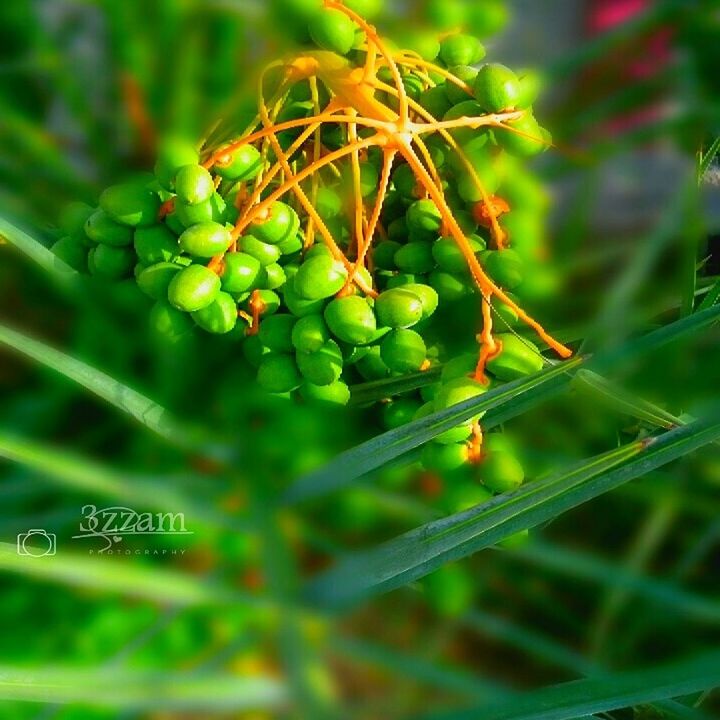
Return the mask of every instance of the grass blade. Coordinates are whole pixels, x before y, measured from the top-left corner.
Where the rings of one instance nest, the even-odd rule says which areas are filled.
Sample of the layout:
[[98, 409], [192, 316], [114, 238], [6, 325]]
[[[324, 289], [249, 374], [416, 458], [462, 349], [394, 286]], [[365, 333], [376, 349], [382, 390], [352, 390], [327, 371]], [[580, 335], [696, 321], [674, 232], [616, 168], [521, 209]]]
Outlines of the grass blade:
[[511, 698], [501, 703], [480, 705], [464, 710], [434, 713], [424, 716], [423, 720], [516, 720], [568, 720], [673, 698], [715, 687], [720, 681], [720, 652], [711, 652], [682, 661], [651, 669], [647, 669], [604, 677], [580, 680], [548, 687]]
[[0, 698], [6, 701], [26, 701], [44, 703], [81, 703], [85, 705], [137, 711], [166, 710], [198, 712], [256, 710], [277, 708], [286, 702], [286, 693], [283, 685], [276, 680], [265, 676], [241, 677], [235, 675], [181, 674], [120, 670], [113, 668], [98, 671], [93, 669], [34, 669], [0, 666]]
[[426, 371], [403, 376], [390, 378], [359, 384], [351, 387], [351, 404], [358, 405], [368, 403], [412, 391], [433, 383], [439, 379], [442, 367], [438, 366]]
[[698, 186], [702, 184], [704, 178], [713, 162], [720, 151], [720, 135], [713, 142], [706, 153], [700, 152], [697, 173], [697, 178]]
[[96, 395], [127, 414], [158, 435], [176, 444], [185, 445], [189, 443], [188, 437], [171, 416], [168, 411], [153, 401], [102, 372], [37, 340], [28, 337], [0, 324], [0, 343], [9, 347], [81, 385]]
[[720, 437], [720, 407], [712, 416], [673, 430], [648, 441], [631, 443], [530, 484], [511, 494], [499, 496], [489, 502], [458, 514], [429, 523], [369, 550], [351, 554], [313, 580], [306, 589], [306, 597], [315, 604], [332, 609], [354, 604], [359, 600], [397, 588], [430, 573], [445, 563], [461, 558], [493, 545], [509, 535], [547, 521], [576, 506], [684, 455]]

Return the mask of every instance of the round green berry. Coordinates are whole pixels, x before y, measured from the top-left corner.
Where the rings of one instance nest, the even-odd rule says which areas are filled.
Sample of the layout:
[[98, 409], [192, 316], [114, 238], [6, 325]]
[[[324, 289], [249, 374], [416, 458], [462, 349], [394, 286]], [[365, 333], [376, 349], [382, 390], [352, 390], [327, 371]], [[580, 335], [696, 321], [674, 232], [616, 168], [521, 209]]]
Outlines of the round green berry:
[[467, 14], [466, 21], [468, 29], [476, 36], [483, 38], [495, 35], [501, 31], [507, 23], [509, 18], [509, 11], [505, 0], [483, 0], [483, 3], [469, 3], [467, 9]]
[[437, 293], [441, 302], [451, 302], [456, 301], [466, 296], [471, 291], [470, 281], [461, 275], [435, 270], [429, 274], [429, 284]]
[[145, 268], [137, 275], [136, 280], [139, 288], [150, 297], [155, 300], [162, 300], [166, 299], [170, 283], [174, 277], [181, 269], [180, 265], [170, 262], [159, 262]]
[[408, 209], [406, 215], [407, 226], [410, 231], [417, 230], [423, 232], [428, 232], [433, 233], [439, 231], [442, 225], [442, 217], [440, 211], [432, 200], [426, 199], [415, 201]]
[[242, 346], [243, 355], [252, 368], [258, 368], [264, 356], [272, 352], [262, 344], [257, 334], [253, 334], [245, 336]]
[[484, 64], [480, 69], [476, 77], [474, 86], [475, 96], [482, 108], [488, 112], [497, 113], [515, 108], [521, 97], [521, 86], [516, 74], [512, 70], [501, 64], [495, 63]]
[[397, 266], [395, 265], [394, 256], [402, 247], [400, 243], [390, 240], [379, 242], [374, 248], [372, 252], [373, 261], [376, 268], [382, 270], [394, 270]]
[[507, 122], [505, 127], [499, 127], [494, 129], [494, 136], [498, 145], [511, 155], [518, 157], [529, 157], [542, 152], [550, 145], [551, 139], [544, 129], [540, 127], [536, 119], [530, 112], [526, 111], [519, 119]]
[[446, 91], [445, 84], [432, 87], [424, 91], [419, 98], [419, 102], [423, 108], [429, 112], [435, 119], [441, 119], [451, 108], [454, 103], [449, 100]]
[[412, 421], [421, 405], [419, 400], [412, 398], [402, 398], [388, 403], [384, 404], [382, 408], [382, 421], [385, 428], [389, 430], [397, 428]]
[[157, 338], [161, 339], [164, 345], [173, 346], [187, 339], [193, 328], [193, 324], [189, 316], [173, 307], [167, 301], [159, 300], [150, 311], [149, 320], [151, 330]]
[[502, 333], [495, 336], [496, 340], [502, 343], [502, 349], [500, 353], [487, 362], [487, 370], [501, 380], [510, 381], [539, 371], [543, 368], [545, 361], [536, 345], [530, 341], [508, 333]]
[[186, 312], [193, 312], [201, 309], [211, 304], [215, 299], [220, 290], [221, 282], [217, 274], [205, 266], [194, 264], [184, 268], [173, 277], [168, 289], [168, 299], [173, 306]]
[[260, 260], [244, 252], [230, 252], [225, 255], [223, 261], [223, 269], [220, 276], [223, 291], [234, 293], [242, 293], [254, 289], [257, 285], [260, 276], [261, 268]]
[[168, 190], [174, 189], [175, 176], [181, 167], [189, 165], [197, 164], [199, 158], [198, 152], [193, 144], [183, 138], [169, 137], [160, 143], [157, 160], [154, 171], [156, 176], [163, 187]]
[[397, 287], [385, 291], [378, 296], [375, 302], [375, 312], [381, 325], [393, 328], [408, 328], [420, 321], [423, 315], [423, 304], [421, 298], [415, 293], [402, 287]]
[[444, 499], [445, 506], [450, 513], [458, 513], [463, 512], [477, 506], [487, 503], [493, 496], [491, 492], [481, 485], [475, 482], [464, 482], [452, 485]]
[[[459, 377], [445, 383], [438, 392], [433, 402], [435, 411], [440, 411], [448, 408], [472, 398], [476, 398], [485, 393], [488, 388], [480, 382], [468, 377]], [[476, 420], [482, 417], [483, 411], [472, 418]]]
[[246, 144], [220, 155], [216, 161], [214, 167], [215, 172], [223, 178], [235, 181], [245, 181], [253, 179], [262, 171], [263, 165], [263, 160], [259, 151], [252, 145]]
[[377, 17], [383, 9], [386, 0], [345, 0], [344, 5], [366, 20], [371, 20]]
[[74, 201], [64, 206], [60, 213], [58, 225], [65, 235], [70, 236], [84, 235], [84, 225], [87, 220], [93, 213], [96, 210], [84, 202]]
[[485, 56], [486, 52], [484, 47], [477, 38], [461, 33], [457, 33], [444, 38], [441, 43], [439, 56], [446, 65], [450, 67], [461, 65], [472, 65], [479, 62]]
[[400, 248], [395, 254], [394, 259], [396, 266], [403, 272], [414, 274], [423, 274], [432, 270], [435, 266], [435, 261], [432, 254], [432, 247], [429, 242], [421, 241], [414, 241], [408, 243]]
[[381, 357], [380, 347], [376, 345], [368, 348], [368, 352], [359, 359], [355, 365], [358, 371], [363, 378], [368, 381], [383, 379], [389, 376], [390, 370]]
[[263, 242], [253, 235], [244, 235], [239, 240], [239, 249], [244, 253], [257, 259], [263, 267], [276, 263], [281, 258], [281, 251], [279, 246]]
[[294, 349], [292, 341], [292, 334], [296, 319], [294, 316], [287, 314], [277, 314], [266, 318], [260, 323], [259, 336], [264, 346], [268, 347], [270, 350], [281, 353], [291, 353]]
[[454, 443], [445, 445], [434, 442], [430, 442], [423, 447], [421, 455], [421, 462], [425, 469], [435, 472], [443, 473], [455, 470], [466, 464], [468, 459], [468, 446], [464, 443]]
[[133, 230], [128, 226], [119, 224], [115, 221], [102, 209], [98, 209], [87, 219], [84, 229], [88, 238], [97, 243], [119, 247], [130, 245], [133, 239]]
[[100, 245], [90, 250], [88, 256], [88, 267], [91, 274], [117, 280], [127, 277], [131, 274], [135, 261], [135, 257], [133, 252], [130, 248], [124, 247], [118, 247], [107, 245]]
[[470, 94], [467, 90], [448, 80], [445, 85], [445, 92], [450, 105], [453, 106], [465, 101], [472, 99], [471, 95], [475, 80], [478, 73], [478, 69], [467, 65], [461, 65], [451, 68], [452, 74], [460, 80], [464, 81], [470, 88]]
[[339, 340], [356, 345], [362, 345], [372, 341], [375, 337], [377, 328], [375, 315], [365, 299], [356, 295], [333, 299], [327, 306], [324, 313], [325, 320], [330, 330]]
[[286, 276], [283, 267], [277, 263], [274, 263], [264, 268], [264, 277], [260, 286], [264, 289], [275, 290], [285, 285], [286, 281]]
[[225, 334], [232, 331], [236, 325], [238, 314], [236, 302], [230, 294], [220, 291], [217, 294], [213, 302], [197, 311], [191, 313], [191, 316], [198, 326], [209, 333], [216, 334]]
[[311, 38], [320, 48], [334, 52], [341, 55], [345, 55], [352, 49], [355, 42], [355, 34], [356, 26], [348, 16], [338, 10], [332, 9], [324, 9], [311, 17], [308, 27]]
[[209, 258], [221, 254], [226, 251], [232, 241], [230, 231], [223, 225], [212, 221], [197, 224], [192, 226], [183, 232], [179, 239], [179, 246], [185, 252], [196, 257]]
[[342, 210], [342, 199], [339, 193], [333, 188], [324, 186], [317, 189], [317, 196], [314, 205], [318, 213], [323, 220], [329, 220], [339, 215]]
[[501, 451], [492, 451], [484, 458], [479, 468], [479, 475], [484, 485], [493, 492], [498, 493], [509, 492], [518, 488], [523, 482], [525, 477], [522, 465], [512, 454]]
[[421, 283], [413, 283], [403, 285], [403, 289], [414, 294], [420, 299], [422, 306], [422, 314], [421, 319], [424, 320], [431, 316], [437, 308], [439, 303], [439, 298], [437, 293], [431, 286]]
[[258, 384], [267, 391], [273, 393], [286, 393], [296, 389], [302, 384], [302, 378], [293, 357], [289, 355], [270, 352], [264, 355], [259, 363], [257, 378]]
[[495, 281], [504, 288], [512, 290], [522, 284], [524, 275], [522, 259], [518, 253], [510, 249], [499, 251], [484, 251], [480, 256], [480, 260], [484, 268]]
[[462, 26], [465, 22], [467, 12], [466, 3], [461, 0], [427, 0], [424, 8], [426, 17], [430, 24], [440, 30], [445, 31]]
[[[489, 134], [486, 127], [482, 126], [476, 129], [465, 127], [454, 129], [450, 131], [454, 139], [460, 146], [465, 153], [471, 155], [477, 152], [487, 144], [489, 138]], [[475, 100], [466, 100], [455, 105], [447, 112], [443, 118], [444, 121], [458, 120], [464, 118], [476, 118], [486, 114], [481, 105]]]
[[298, 294], [307, 299], [314, 300], [330, 297], [340, 291], [345, 284], [347, 277], [347, 272], [343, 264], [326, 254], [318, 254], [306, 260], [300, 267], [294, 279], [294, 287]]
[[283, 289], [283, 296], [285, 304], [293, 315], [297, 317], [303, 317], [310, 314], [321, 313], [325, 304], [325, 299], [311, 300], [305, 298], [296, 291], [294, 286], [295, 278], [287, 283]]
[[171, 261], [180, 253], [177, 237], [164, 225], [151, 225], [153, 226], [138, 228], [134, 233], [134, 248], [141, 262], [148, 264]]
[[392, 330], [383, 339], [380, 347], [382, 359], [391, 370], [402, 373], [416, 372], [420, 370], [427, 357], [427, 351], [423, 337], [413, 330], [400, 328]]
[[296, 360], [298, 368], [306, 380], [316, 385], [322, 386], [336, 382], [340, 377], [343, 367], [342, 351], [335, 341], [329, 339], [320, 349], [310, 353], [300, 351], [296, 351]]
[[293, 327], [291, 339], [292, 344], [298, 351], [310, 353], [318, 351], [330, 338], [330, 334], [328, 328], [322, 315], [318, 314], [311, 314], [303, 317], [299, 318]]
[[177, 199], [175, 205], [175, 213], [184, 230], [185, 229], [200, 223], [213, 221], [216, 222], [222, 222], [227, 208], [225, 200], [215, 191], [208, 200], [193, 205], [185, 203]]
[[463, 567], [455, 563], [444, 565], [423, 579], [423, 584], [426, 598], [430, 606], [438, 613], [443, 616], [454, 618], [461, 616], [471, 608], [475, 592], [474, 578], [467, 573]]
[[140, 183], [129, 183], [108, 187], [101, 195], [99, 201], [100, 207], [114, 220], [122, 225], [135, 227], [152, 225], [156, 223], [160, 204], [160, 200], [157, 194], [149, 190]]
[[284, 203], [277, 201], [272, 204], [266, 214], [251, 223], [251, 234], [263, 242], [276, 245], [296, 235], [300, 225], [299, 217], [292, 208]]
[[205, 168], [196, 164], [182, 166], [178, 171], [175, 180], [175, 190], [180, 201], [187, 205], [195, 205], [209, 200], [215, 190], [214, 182], [211, 173]]
[[[453, 237], [443, 237], [436, 240], [432, 247], [432, 254], [439, 268], [445, 272], [454, 273], [461, 273], [466, 271], [468, 266], [467, 260]], [[485, 247], [478, 240], [467, 238], [474, 252], [481, 252]]]
[[417, 180], [413, 170], [408, 164], [402, 163], [396, 167], [392, 174], [391, 178], [394, 186], [403, 198], [412, 198], [417, 184]]
[[71, 268], [79, 272], [87, 271], [88, 267], [88, 249], [82, 242], [70, 236], [66, 236], [58, 240], [52, 245], [51, 250], [55, 255], [58, 258]]
[[299, 391], [302, 398], [309, 403], [314, 403], [340, 405], [347, 405], [350, 399], [350, 389], [346, 384], [339, 380], [327, 385], [319, 386], [306, 381], [300, 387]]

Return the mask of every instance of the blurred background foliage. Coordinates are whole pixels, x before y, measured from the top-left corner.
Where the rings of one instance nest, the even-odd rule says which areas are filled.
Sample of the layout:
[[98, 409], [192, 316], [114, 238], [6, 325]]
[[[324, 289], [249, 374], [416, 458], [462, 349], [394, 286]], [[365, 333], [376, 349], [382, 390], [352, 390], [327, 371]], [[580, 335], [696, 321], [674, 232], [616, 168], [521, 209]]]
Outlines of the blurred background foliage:
[[[431, 709], [516, 698], [515, 691], [615, 673], [603, 689], [621, 687], [622, 672], [711, 650], [720, 639], [720, 589], [718, 585], [720, 455], [716, 446], [656, 469], [535, 529], [524, 544], [467, 557], [389, 594], [355, 603], [342, 614], [322, 612], [329, 603], [295, 603], [305, 586], [351, 549], [369, 548], [447, 513], [432, 482], [407, 457], [333, 493], [277, 510], [275, 499], [292, 481], [383, 430], [376, 412], [356, 407], [320, 413], [258, 392], [230, 340], [205, 335], [183, 348], [160, 346], [146, 329], [148, 305], [133, 283], [109, 285], [90, 277], [68, 281], [5, 243], [0, 248], [0, 310], [2, 322], [104, 372], [113, 380], [82, 376], [103, 386], [114, 404], [128, 409], [130, 386], [210, 438], [203, 446], [161, 438], [53, 369], [3, 349], [0, 362], [2, 539], [1, 718], [204, 717], [213, 710], [229, 717], [414, 717]], [[720, 270], [720, 211], [717, 164], [701, 164], [720, 129], [720, 10], [713, 0], [612, 3], [478, 0], [467, 5], [494, 61], [541, 70], [547, 95], [539, 113], [558, 145], [533, 166], [552, 201], [546, 231], [548, 277], [532, 308], [564, 339], [588, 351], [605, 351], [640, 333], [687, 318], [717, 302]], [[225, 0], [17, 0], [0, 5], [0, 237], [8, 222], [49, 247], [60, 208], [72, 199], [94, 202], [100, 189], [131, 172], [151, 168], [156, 137], [175, 130], [200, 138], [214, 131], [238, 132], [253, 114], [252, 82], [262, 62], [290, 48], [272, 3]], [[717, 403], [720, 360], [717, 325], [706, 327], [612, 372], [624, 395], [588, 379], [505, 423], [533, 478], [657, 431], [665, 412], [689, 421]], [[183, 551], [163, 556], [89, 557], [71, 541], [83, 504], [108, 502], [140, 509], [184, 512], [194, 536], [152, 538], [152, 550]], [[598, 706], [598, 717], [709, 717], [719, 709], [718, 698], [696, 691], [710, 683]], [[12, 702], [15, 676], [50, 685], [59, 665], [75, 702], [65, 706]], [[46, 528], [59, 536], [57, 563], [20, 564], [10, 543], [27, 528]], [[422, 2], [389, 3], [377, 24], [400, 37], [411, 24], [433, 28], [433, 16]], [[536, 717], [518, 707], [491, 717]], [[334, 466], [340, 484], [355, 471]], [[720, 674], [717, 655], [702, 666]], [[2, 332], [3, 345], [21, 345]]]

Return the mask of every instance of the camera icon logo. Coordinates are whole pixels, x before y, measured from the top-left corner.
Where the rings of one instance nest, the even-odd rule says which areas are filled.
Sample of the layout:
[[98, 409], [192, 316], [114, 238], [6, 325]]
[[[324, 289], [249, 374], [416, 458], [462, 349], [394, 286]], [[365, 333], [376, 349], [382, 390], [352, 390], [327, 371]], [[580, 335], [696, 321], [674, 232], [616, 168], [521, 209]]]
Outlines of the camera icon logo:
[[56, 554], [56, 535], [43, 529], [31, 529], [26, 532], [17, 534], [17, 555], [35, 557], [52, 556]]

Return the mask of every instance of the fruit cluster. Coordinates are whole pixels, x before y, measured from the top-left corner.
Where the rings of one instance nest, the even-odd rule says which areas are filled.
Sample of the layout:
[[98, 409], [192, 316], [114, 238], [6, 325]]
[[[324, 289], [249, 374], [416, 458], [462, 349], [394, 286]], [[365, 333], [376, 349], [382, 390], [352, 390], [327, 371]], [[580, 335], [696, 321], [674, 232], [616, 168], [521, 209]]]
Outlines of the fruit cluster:
[[[454, 31], [431, 41], [423, 34], [410, 50], [394, 50], [359, 13], [367, 2], [288, 3], [288, 12], [297, 19], [300, 6], [305, 34], [317, 47], [268, 67], [260, 82], [257, 118], [240, 137], [216, 147], [197, 148], [176, 138], [160, 143], [154, 172], [105, 189], [96, 208], [74, 204], [60, 222], [65, 234], [52, 248], [69, 265], [112, 280], [133, 276], [139, 288], [155, 302], [150, 314], [152, 326], [172, 344], [196, 327], [213, 334], [233, 334], [242, 341], [244, 357], [257, 371], [257, 382], [270, 393], [297, 393], [307, 402], [348, 403], [351, 383], [422, 371], [445, 361], [441, 381], [422, 390], [423, 404], [407, 398], [385, 404], [384, 413], [388, 428], [485, 393], [492, 382], [512, 379], [543, 367], [538, 348], [511, 328], [523, 321], [563, 357], [570, 353], [522, 310], [515, 295], [537, 250], [507, 221], [528, 187], [517, 159], [541, 152], [551, 142], [531, 111], [539, 83], [532, 73], [519, 75], [499, 64], [478, 65], [486, 51], [474, 36]], [[446, 472], [482, 458], [479, 416], [439, 436], [423, 450], [423, 463], [427, 469]], [[456, 308], [467, 316], [474, 299], [481, 307], [480, 351], [447, 358], [438, 309]], [[522, 475], [508, 452], [491, 451], [485, 464], [486, 486], [492, 490], [509, 489]], [[493, 316], [500, 318], [505, 332], [493, 334]]]

